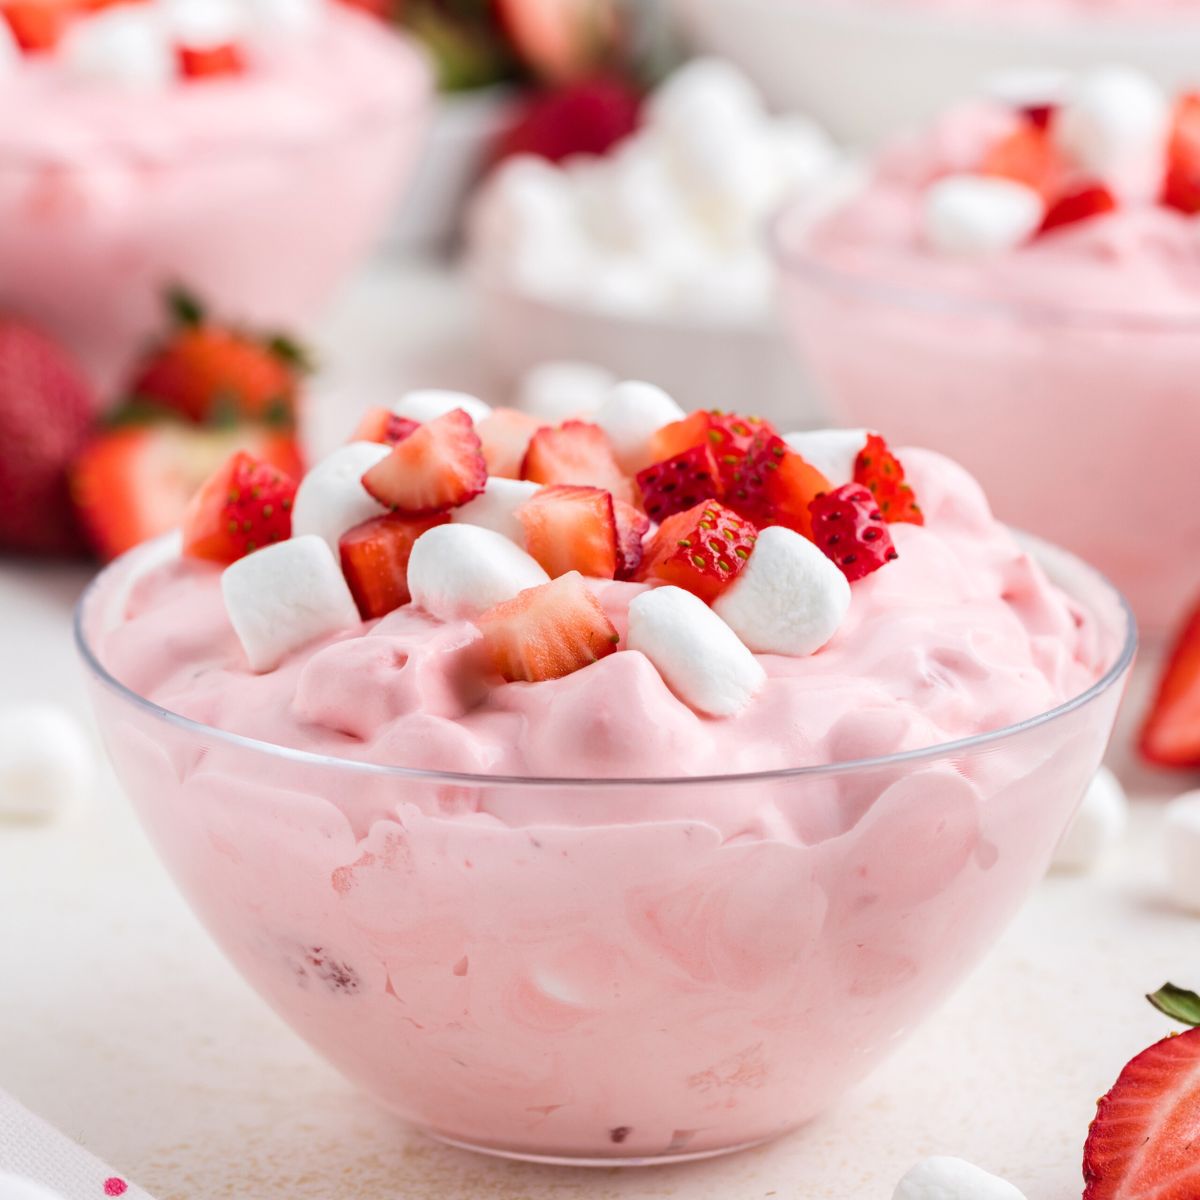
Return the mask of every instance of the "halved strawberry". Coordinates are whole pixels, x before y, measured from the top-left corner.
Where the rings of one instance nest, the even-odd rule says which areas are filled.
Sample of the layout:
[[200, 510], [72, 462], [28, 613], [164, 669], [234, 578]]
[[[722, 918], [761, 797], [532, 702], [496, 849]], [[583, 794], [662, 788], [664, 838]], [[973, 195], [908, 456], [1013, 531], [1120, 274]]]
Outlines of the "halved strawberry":
[[515, 409], [501, 407], [494, 410], [476, 427], [490, 476], [521, 479], [521, 470], [532, 436], [546, 424], [534, 416]]
[[365, 473], [362, 482], [367, 491], [381, 503], [410, 515], [426, 514], [461, 505], [483, 492], [487, 478], [487, 469], [472, 419], [462, 409], [456, 409], [421, 426], [394, 447], [390, 455]]
[[644, 539], [651, 526], [650, 518], [632, 505], [619, 500], [614, 500], [617, 540], [617, 565], [616, 578], [621, 579], [632, 579], [639, 568], [644, 558]]
[[195, 492], [235, 450], [244, 449], [257, 459], [296, 479], [303, 471], [296, 446], [291, 437], [248, 426], [225, 431], [208, 431], [171, 421], [122, 428], [101, 434], [84, 448], [71, 469], [71, 492], [82, 525], [96, 551], [104, 558], [114, 557], [145, 540], [169, 531], [179, 525]]
[[419, 422], [396, 414], [386, 407], [371, 407], [360, 420], [350, 440], [355, 441], [366, 441], [389, 445], [394, 445], [411, 435], [419, 426]]
[[850, 582], [863, 578], [898, 557], [889, 531], [871, 493], [861, 484], [851, 483], [814, 499], [810, 506], [813, 526], [812, 535], [814, 542], [842, 571]]
[[1196, 1200], [1200, 1195], [1200, 1028], [1164, 1039], [1134, 1058], [1121, 1073], [1111, 1091], [1100, 1100], [1085, 1144], [1083, 1169], [1086, 1186], [1083, 1200]]
[[1062, 190], [1069, 175], [1069, 165], [1046, 128], [1039, 128], [1034, 122], [1028, 122], [990, 147], [979, 165], [979, 173], [1008, 179], [1022, 183], [1041, 194], [1049, 205]]
[[702, 443], [638, 472], [636, 479], [646, 513], [655, 521], [661, 521], [672, 514], [686, 510], [707, 499], [720, 499], [724, 492], [713, 451], [709, 444]]
[[483, 613], [475, 623], [482, 633], [484, 657], [490, 668], [507, 680], [535, 682], [569, 675], [616, 651], [620, 636], [580, 574], [572, 572], [542, 585], [529, 589]]
[[1200, 213], [1200, 92], [1182, 94], [1176, 102], [1167, 152], [1167, 166], [1161, 199], [1163, 204], [1188, 214]]
[[670, 584], [684, 588], [710, 603], [735, 579], [749, 557], [757, 538], [757, 530], [753, 524], [715, 501], [707, 501], [685, 512], [670, 516], [660, 526], [649, 545], [637, 577], [640, 581]]
[[524, 531], [526, 548], [552, 578], [574, 571], [597, 578], [614, 578], [619, 564], [617, 531], [613, 498], [607, 490], [601, 488], [555, 485], [544, 488], [515, 510]]
[[726, 504], [761, 528], [770, 525], [783, 525], [812, 539], [811, 501], [831, 489], [831, 485], [824, 475], [795, 452], [775, 433], [758, 436], [735, 473], [725, 500]]
[[1186, 619], [1173, 645], [1150, 713], [1141, 731], [1140, 742], [1141, 753], [1150, 762], [1170, 768], [1200, 768], [1200, 605]]
[[570, 419], [556, 428], [547, 427], [537, 430], [530, 441], [522, 469], [522, 478], [544, 484], [568, 484], [603, 488], [611, 492], [614, 497], [628, 502], [632, 497], [632, 484], [619, 467], [607, 437], [597, 425]]
[[0, 17], [6, 20], [20, 49], [27, 54], [43, 53], [54, 49], [62, 38], [73, 15], [71, 6], [63, 0], [0, 0]]
[[1049, 204], [1040, 232], [1045, 233], [1058, 228], [1111, 213], [1118, 208], [1117, 200], [1111, 191], [1101, 183], [1079, 184], [1066, 190]]
[[713, 453], [722, 487], [727, 490], [756, 437], [776, 433], [770, 423], [760, 418], [715, 410], [707, 411], [699, 410], [659, 430], [651, 440], [651, 449], [657, 463], [673, 458], [698, 445], [708, 445]]
[[378, 618], [409, 602], [411, 598], [407, 582], [407, 568], [413, 545], [425, 531], [449, 521], [449, 515], [442, 513], [416, 518], [390, 513], [367, 521], [354, 527], [341, 536], [339, 547], [342, 569], [360, 612], [365, 621]]
[[245, 57], [240, 47], [235, 42], [211, 47], [201, 48], [185, 46], [178, 47], [177, 54], [180, 74], [187, 79], [203, 79], [244, 74], [246, 67]]
[[924, 518], [911, 487], [906, 481], [903, 467], [883, 438], [876, 434], [870, 434], [863, 449], [855, 460], [855, 482], [867, 488], [886, 522], [924, 525]]
[[296, 480], [240, 449], [234, 453], [203, 485], [190, 501], [182, 519], [183, 553], [188, 556], [230, 563], [264, 546], [288, 539], [291, 535], [291, 510], [297, 488]]

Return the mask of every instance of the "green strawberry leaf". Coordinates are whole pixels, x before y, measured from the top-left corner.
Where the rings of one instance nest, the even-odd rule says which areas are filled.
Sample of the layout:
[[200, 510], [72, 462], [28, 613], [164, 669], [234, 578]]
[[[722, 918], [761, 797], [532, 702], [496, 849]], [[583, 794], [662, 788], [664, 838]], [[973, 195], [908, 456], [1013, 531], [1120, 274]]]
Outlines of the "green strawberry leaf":
[[1163, 1014], [1183, 1024], [1194, 1027], [1200, 1027], [1200, 995], [1172, 984], [1167, 983], [1156, 992], [1146, 996], [1150, 1003]]
[[312, 356], [308, 349], [287, 334], [275, 333], [268, 338], [266, 344], [270, 352], [283, 363], [301, 374], [311, 373], [315, 369]]
[[203, 304], [196, 296], [181, 285], [176, 284], [168, 287], [165, 297], [168, 308], [177, 324], [183, 327], [196, 327], [203, 323], [206, 314]]

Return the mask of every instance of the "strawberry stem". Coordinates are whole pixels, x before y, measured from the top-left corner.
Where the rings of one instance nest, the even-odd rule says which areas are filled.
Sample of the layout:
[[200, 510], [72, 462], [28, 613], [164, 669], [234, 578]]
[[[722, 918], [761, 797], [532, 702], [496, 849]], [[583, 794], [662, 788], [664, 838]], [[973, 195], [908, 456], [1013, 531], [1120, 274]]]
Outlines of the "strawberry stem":
[[1194, 1027], [1200, 1027], [1200, 995], [1167, 982], [1156, 992], [1149, 994], [1146, 998], [1153, 1006], [1165, 1015], [1182, 1024]]

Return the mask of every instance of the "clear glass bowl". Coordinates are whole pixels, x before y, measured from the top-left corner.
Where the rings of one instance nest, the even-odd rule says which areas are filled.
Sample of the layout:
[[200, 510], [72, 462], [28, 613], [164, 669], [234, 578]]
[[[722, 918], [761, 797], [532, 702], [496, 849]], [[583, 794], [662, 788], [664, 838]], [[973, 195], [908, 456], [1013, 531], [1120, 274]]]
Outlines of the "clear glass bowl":
[[602, 780], [496, 778], [371, 766], [263, 744], [184, 719], [133, 693], [107, 673], [95, 650], [139, 571], [163, 548], [150, 543], [107, 569], [79, 604], [76, 632], [96, 713], [117, 774], [175, 880], [226, 954], [287, 1022], [352, 1081], [427, 1134], [474, 1150], [531, 1160], [612, 1165], [708, 1157], [771, 1139], [812, 1119], [881, 1061], [987, 951], [1042, 873], [1104, 751], [1136, 644], [1135, 624], [1120, 595], [1090, 567], [1045, 545], [1036, 552], [1053, 577], [1095, 617], [1106, 674], [1084, 694], [1022, 724], [927, 750], [827, 767], [709, 778]]
[[846, 273], [807, 249], [805, 232], [812, 211], [792, 209], [777, 220], [774, 231], [784, 317], [831, 419], [838, 424], [886, 429], [892, 443], [929, 446], [954, 457], [980, 480], [999, 518], [1070, 549], [1111, 577], [1129, 598], [1144, 630], [1159, 635], [1171, 626], [1200, 589], [1200, 556], [1180, 549], [1200, 546], [1200, 508], [1193, 499], [1194, 447], [1200, 440], [1200, 410], [1193, 382], [1200, 374], [1200, 320], [1022, 304], [889, 284], [885, 277]]

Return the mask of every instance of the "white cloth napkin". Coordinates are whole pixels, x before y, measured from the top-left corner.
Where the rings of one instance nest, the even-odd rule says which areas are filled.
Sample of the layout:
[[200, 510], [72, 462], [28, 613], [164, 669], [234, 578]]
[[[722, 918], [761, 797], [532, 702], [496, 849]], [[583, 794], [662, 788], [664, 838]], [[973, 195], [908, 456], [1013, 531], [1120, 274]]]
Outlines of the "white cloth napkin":
[[111, 1200], [114, 1196], [127, 1200], [153, 1200], [147, 1193], [21, 1105], [0, 1089], [0, 1200], [33, 1200], [38, 1193], [34, 1183], [63, 1200]]

